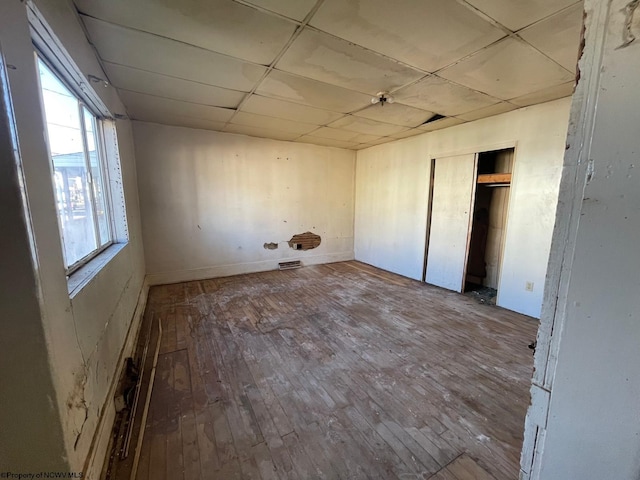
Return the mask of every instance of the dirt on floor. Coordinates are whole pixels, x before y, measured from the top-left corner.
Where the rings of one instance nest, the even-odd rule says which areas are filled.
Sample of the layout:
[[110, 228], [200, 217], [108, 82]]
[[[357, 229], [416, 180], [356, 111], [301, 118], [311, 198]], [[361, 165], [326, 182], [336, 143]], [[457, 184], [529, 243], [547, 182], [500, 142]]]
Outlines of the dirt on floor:
[[471, 288], [465, 291], [465, 295], [469, 296], [475, 299], [478, 303], [490, 305], [496, 305], [497, 290], [489, 287], [473, 285]]

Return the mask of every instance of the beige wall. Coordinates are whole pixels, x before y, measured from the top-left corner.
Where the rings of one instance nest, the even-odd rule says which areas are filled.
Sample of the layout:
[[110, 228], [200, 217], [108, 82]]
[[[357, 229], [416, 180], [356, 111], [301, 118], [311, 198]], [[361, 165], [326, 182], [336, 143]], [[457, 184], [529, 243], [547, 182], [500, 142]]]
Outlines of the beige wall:
[[[355, 257], [359, 260], [416, 279], [421, 279], [423, 268], [431, 159], [459, 154], [486, 151], [515, 146], [514, 172], [511, 187], [498, 302], [501, 306], [539, 318], [550, 245], [567, 129], [570, 102], [567, 98], [523, 109], [363, 150], [357, 152], [355, 236]], [[534, 282], [533, 291], [525, 291], [526, 282]]]
[[[134, 122], [134, 130], [147, 270], [151, 284], [275, 269], [280, 261], [299, 259], [305, 264], [353, 259], [353, 231], [355, 152], [342, 149], [256, 138], [246, 136], [146, 123]], [[293, 235], [308, 231], [322, 236], [322, 243], [318, 248], [306, 251], [293, 251], [286, 243]], [[269, 242], [279, 243], [279, 249], [269, 250], [262, 246]]]
[[[40, 327], [44, 333], [41, 347], [46, 354], [45, 368], [52, 381], [52, 392], [43, 384], [38, 394], [56, 408], [48, 416], [62, 431], [62, 444], [56, 445], [61, 451], [31, 451], [31, 463], [26, 465], [6, 464], [12, 456], [0, 455], [0, 470], [31, 471], [37, 463], [44, 470], [59, 469], [60, 464], [67, 464], [71, 471], [82, 471], [102, 414], [111, 415], [109, 391], [119, 367], [118, 363], [143, 285], [144, 270], [132, 135], [129, 121], [117, 121], [117, 129], [119, 136], [123, 182], [129, 230], [129, 242], [118, 249], [109, 263], [74, 293], [70, 295], [63, 262], [51, 176], [50, 161], [44, 138], [43, 116], [39, 100], [38, 79], [28, 24], [25, 4], [17, 1], [0, 2], [0, 43], [8, 64], [13, 66], [9, 71], [9, 82], [13, 103], [32, 230], [34, 267], [37, 284], [17, 294], [27, 297], [36, 296], [40, 306]], [[59, 35], [66, 49], [83, 73], [104, 77], [92, 49], [86, 40], [71, 3], [64, 0], [38, 0], [36, 4], [55, 33]], [[97, 92], [112, 112], [120, 113], [124, 111], [113, 88], [102, 87]], [[0, 444], [16, 451], [29, 448], [31, 439], [15, 437], [2, 439]], [[14, 384], [5, 383], [3, 376], [2, 388], [21, 393], [25, 385], [13, 376]], [[13, 360], [26, 366], [37, 359], [26, 352]], [[3, 320], [3, 337], [20, 327]], [[31, 340], [28, 336], [18, 336], [16, 342], [24, 342], [25, 350]], [[17, 416], [11, 419], [17, 425], [26, 422], [25, 418]], [[13, 288], [11, 284], [4, 283], [0, 289]], [[57, 455], [60, 463], [56, 464], [50, 455]], [[3, 423], [0, 436], [8, 431]], [[11, 398], [26, 397], [28, 392]], [[25, 437], [31, 433], [23, 430]]]

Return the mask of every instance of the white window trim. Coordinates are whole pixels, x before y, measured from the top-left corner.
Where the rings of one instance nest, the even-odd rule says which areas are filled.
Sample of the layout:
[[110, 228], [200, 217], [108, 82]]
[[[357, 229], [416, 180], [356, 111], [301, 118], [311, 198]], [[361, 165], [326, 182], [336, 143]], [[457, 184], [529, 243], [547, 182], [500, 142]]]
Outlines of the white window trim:
[[[59, 69], [38, 50], [37, 55], [38, 60], [44, 63], [64, 86], [68, 88], [76, 97], [82, 138], [85, 167], [90, 181], [90, 186], [88, 190], [91, 205], [94, 230], [97, 240], [100, 240], [99, 229], [96, 218], [94, 189], [93, 188], [93, 177], [88, 158], [87, 134], [83, 109], [86, 108], [96, 119], [96, 126], [95, 138], [102, 177], [103, 188], [107, 191], [105, 200], [110, 230], [110, 238], [104, 245], [100, 245], [88, 254], [69, 265], [65, 265], [66, 276], [69, 277], [111, 246], [114, 242], [115, 236], [114, 232], [113, 209], [110, 203], [111, 197], [110, 192], [112, 184], [109, 179], [109, 170], [106, 164], [103, 131], [103, 122], [84, 102], [59, 73]], [[47, 140], [52, 172], [54, 169], [50, 147], [50, 139]], [[59, 233], [64, 246], [64, 233], [59, 223]], [[46, 114], [42, 97], [41, 101], [44, 117], [43, 119], [46, 123]]]
[[[79, 103], [84, 105], [96, 118], [97, 122], [96, 134], [105, 192], [105, 200], [108, 204], [111, 235], [110, 241], [68, 267], [65, 266], [69, 293], [72, 297], [85, 285], [114, 257], [120, 252], [129, 239], [127, 220], [115, 118], [84, 76], [80, 69], [66, 50], [32, 1], [28, 0], [26, 4], [32, 40], [37, 54], [68, 88], [77, 96]], [[60, 237], [62, 241], [62, 231]]]
[[85, 78], [80, 69], [54, 34], [42, 15], [31, 1], [27, 1], [27, 11], [32, 40], [37, 50], [63, 81], [87, 106], [98, 119], [115, 118]]

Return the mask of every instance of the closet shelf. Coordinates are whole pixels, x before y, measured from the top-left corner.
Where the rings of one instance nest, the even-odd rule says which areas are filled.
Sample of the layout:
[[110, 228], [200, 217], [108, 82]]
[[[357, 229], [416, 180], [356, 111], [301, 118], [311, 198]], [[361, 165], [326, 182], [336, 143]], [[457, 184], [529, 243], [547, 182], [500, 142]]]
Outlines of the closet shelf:
[[479, 174], [477, 177], [477, 184], [508, 184], [511, 182], [511, 178], [512, 174], [510, 173], [495, 173], [491, 174]]

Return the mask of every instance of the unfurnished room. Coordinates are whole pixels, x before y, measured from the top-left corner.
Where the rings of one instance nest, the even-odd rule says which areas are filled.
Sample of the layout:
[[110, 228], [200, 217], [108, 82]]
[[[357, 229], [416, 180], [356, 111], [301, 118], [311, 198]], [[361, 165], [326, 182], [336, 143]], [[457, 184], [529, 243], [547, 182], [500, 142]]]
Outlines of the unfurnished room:
[[83, 478], [93, 480], [294, 479], [503, 480], [639, 480], [640, 474], [640, 258], [636, 249], [640, 230], [639, 137], [640, 17], [638, 0], [1, 0], [0, 5], [0, 219], [4, 230], [0, 274], [0, 478]]

